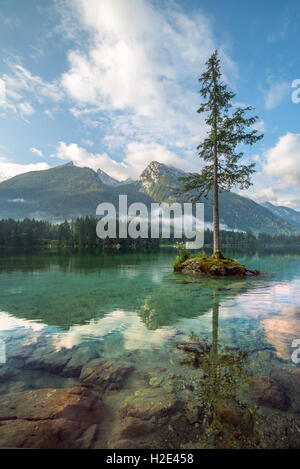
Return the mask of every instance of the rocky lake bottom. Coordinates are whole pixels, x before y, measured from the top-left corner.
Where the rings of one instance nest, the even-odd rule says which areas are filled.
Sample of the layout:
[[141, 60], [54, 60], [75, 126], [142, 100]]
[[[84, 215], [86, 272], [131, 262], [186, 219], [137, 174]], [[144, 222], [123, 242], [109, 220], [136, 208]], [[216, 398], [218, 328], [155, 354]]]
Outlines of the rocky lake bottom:
[[270, 274], [263, 278], [231, 279], [208, 279], [185, 276], [172, 272], [172, 254], [117, 256], [105, 259], [94, 256], [61, 256], [44, 254], [11, 256], [5, 253], [1, 258], [0, 279], [0, 338], [5, 346], [6, 362], [0, 364], [0, 446], [27, 448], [137, 448], [176, 449], [217, 448], [300, 448], [300, 368], [292, 359], [292, 341], [300, 338], [300, 257], [296, 254], [239, 256], [239, 261]]

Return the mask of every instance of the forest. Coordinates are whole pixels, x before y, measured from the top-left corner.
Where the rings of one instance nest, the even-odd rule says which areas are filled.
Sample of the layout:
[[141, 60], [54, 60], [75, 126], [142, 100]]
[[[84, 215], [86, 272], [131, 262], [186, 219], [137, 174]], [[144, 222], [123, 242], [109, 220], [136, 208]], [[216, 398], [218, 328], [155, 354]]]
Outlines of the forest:
[[[107, 238], [103, 240], [97, 237], [96, 230], [97, 220], [95, 217], [80, 217], [73, 221], [65, 221], [59, 224], [52, 224], [49, 222], [26, 218], [22, 221], [18, 221], [11, 219], [0, 220], [0, 246], [5, 247], [51, 247], [96, 248], [106, 250], [114, 249], [127, 250], [136, 250], [140, 249], [151, 250], [155, 250], [162, 246], [166, 246], [174, 244], [177, 240], [171, 235], [170, 239], [151, 239], [149, 231], [149, 239], [119, 239], [121, 238], [111, 239]], [[290, 247], [300, 247], [300, 234], [291, 235], [279, 234], [273, 235], [265, 233], [259, 233], [256, 237], [252, 232], [229, 231], [221, 230], [220, 235], [222, 245], [228, 247], [247, 247], [256, 248], [285, 246]], [[210, 248], [213, 244], [213, 232], [206, 229], [204, 238], [205, 242], [204, 247]]]

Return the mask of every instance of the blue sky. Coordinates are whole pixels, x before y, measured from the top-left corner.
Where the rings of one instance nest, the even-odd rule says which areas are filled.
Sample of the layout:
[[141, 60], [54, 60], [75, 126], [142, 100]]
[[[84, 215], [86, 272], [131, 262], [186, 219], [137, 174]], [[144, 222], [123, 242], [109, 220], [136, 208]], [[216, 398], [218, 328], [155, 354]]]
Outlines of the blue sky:
[[245, 148], [245, 159], [258, 163], [253, 187], [244, 193], [260, 202], [268, 200], [276, 204], [283, 204], [300, 210], [300, 132], [299, 127], [300, 105], [292, 101], [292, 91], [298, 98], [297, 88], [292, 88], [292, 82], [300, 78], [300, 3], [296, 0], [264, 2], [256, 0], [240, 2], [236, 0], [183, 0], [179, 2], [158, 0], [0, 0], [0, 180], [29, 170], [44, 169], [70, 161], [80, 166], [99, 167], [117, 179], [136, 178], [150, 161], [156, 160], [195, 172], [201, 166], [195, 148], [205, 133], [205, 125], [196, 111], [200, 102], [197, 80], [209, 55], [217, 47], [221, 55], [225, 80], [236, 94], [235, 102], [253, 105], [259, 117], [258, 128], [265, 133], [264, 139], [254, 147]]

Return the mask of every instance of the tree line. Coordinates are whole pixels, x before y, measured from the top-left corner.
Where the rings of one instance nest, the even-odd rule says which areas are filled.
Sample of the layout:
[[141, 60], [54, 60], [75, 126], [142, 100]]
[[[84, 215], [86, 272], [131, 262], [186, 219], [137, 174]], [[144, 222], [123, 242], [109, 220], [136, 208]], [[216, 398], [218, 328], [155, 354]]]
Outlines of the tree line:
[[[52, 224], [47, 221], [40, 221], [27, 218], [21, 221], [10, 219], [0, 220], [0, 246], [19, 247], [26, 247], [41, 246], [50, 247], [93, 248], [99, 248], [104, 250], [119, 249], [122, 251], [133, 250], [153, 250], [157, 249], [162, 245], [171, 245], [176, 242], [173, 235], [168, 239], [151, 239], [150, 232], [148, 239], [139, 238], [135, 240], [129, 238], [125, 239], [118, 238], [114, 239], [107, 238], [103, 240], [97, 237], [96, 230], [97, 218], [85, 216], [72, 221], [65, 221], [59, 224]], [[300, 234], [290, 235], [261, 233], [257, 236], [249, 232], [227, 231], [220, 230], [220, 240], [224, 246], [256, 248], [274, 246], [289, 246], [293, 247], [300, 246]], [[205, 243], [205, 247], [209, 247], [213, 246], [213, 232], [207, 229], [204, 236]]]
[[57, 224], [52, 224], [47, 221], [32, 220], [27, 218], [21, 221], [17, 221], [12, 219], [6, 219], [0, 220], [0, 246], [21, 247], [31, 247], [35, 246], [46, 247], [58, 247], [87, 248], [105, 250], [116, 249], [122, 251], [138, 250], [145, 251], [152, 251], [158, 249], [159, 245], [159, 239], [151, 239], [150, 232], [148, 239], [139, 238], [134, 240], [129, 238], [125, 239], [118, 238], [114, 239], [100, 239], [96, 233], [97, 218], [87, 216], [75, 219], [74, 221], [67, 221]]
[[[230, 231], [220, 230], [220, 240], [223, 245], [229, 247], [250, 247], [254, 248], [277, 247], [283, 246], [284, 247], [300, 247], [300, 234], [295, 235], [281, 234], [276, 234], [260, 233], [256, 236], [250, 232], [244, 232]], [[213, 246], [213, 233], [209, 230], [205, 230], [205, 246], [209, 247]]]

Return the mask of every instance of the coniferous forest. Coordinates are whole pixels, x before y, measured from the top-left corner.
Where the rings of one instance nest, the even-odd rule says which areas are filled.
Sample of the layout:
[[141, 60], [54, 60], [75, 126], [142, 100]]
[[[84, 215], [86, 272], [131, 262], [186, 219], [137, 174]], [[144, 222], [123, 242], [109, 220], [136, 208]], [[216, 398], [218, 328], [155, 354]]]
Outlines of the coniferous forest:
[[[47, 221], [41, 221], [27, 218], [21, 221], [10, 219], [0, 220], [0, 247], [52, 247], [93, 248], [105, 250], [110, 250], [117, 247], [120, 251], [135, 250], [156, 250], [161, 246], [171, 245], [179, 241], [172, 236], [168, 239], [151, 239], [151, 236], [147, 239], [139, 238], [135, 240], [118, 238], [114, 239], [107, 238], [103, 240], [97, 237], [96, 230], [97, 220], [95, 217], [80, 217], [73, 221], [65, 221], [59, 224], [52, 224]], [[240, 247], [242, 246], [256, 249], [268, 247], [300, 247], [300, 234], [291, 235], [279, 234], [275, 235], [264, 233], [259, 233], [257, 237], [252, 232], [230, 231], [221, 230], [220, 234], [222, 245], [230, 247]], [[211, 247], [213, 243], [213, 232], [207, 229], [204, 236], [205, 242], [204, 247]]]

